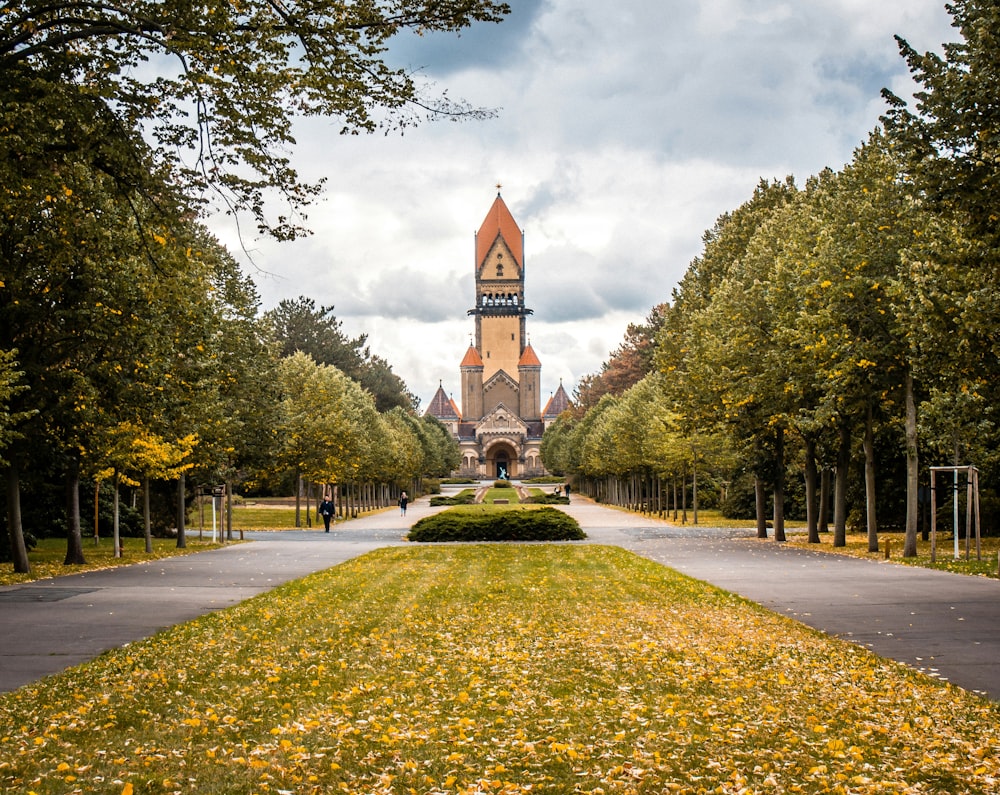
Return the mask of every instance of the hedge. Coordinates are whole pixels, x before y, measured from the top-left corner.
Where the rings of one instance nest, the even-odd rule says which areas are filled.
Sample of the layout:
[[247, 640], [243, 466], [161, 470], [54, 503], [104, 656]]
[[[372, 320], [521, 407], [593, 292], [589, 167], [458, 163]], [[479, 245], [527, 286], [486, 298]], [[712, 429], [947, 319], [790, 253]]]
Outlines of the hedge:
[[459, 508], [446, 511], [422, 519], [415, 523], [407, 537], [409, 541], [428, 542], [480, 541], [537, 541], [580, 540], [586, 537], [576, 520], [555, 508], [544, 507], [531, 510], [499, 510], [473, 513]]
[[453, 496], [445, 496], [441, 495], [435, 496], [430, 499], [430, 503], [431, 507], [462, 505], [470, 505], [475, 503], [475, 491], [471, 490], [464, 490], [458, 494]]

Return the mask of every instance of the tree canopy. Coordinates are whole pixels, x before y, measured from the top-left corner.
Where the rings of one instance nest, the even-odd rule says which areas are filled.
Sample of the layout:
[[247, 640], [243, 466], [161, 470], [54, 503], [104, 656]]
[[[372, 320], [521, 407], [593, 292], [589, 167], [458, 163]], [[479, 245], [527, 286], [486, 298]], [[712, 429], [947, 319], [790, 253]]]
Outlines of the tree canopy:
[[[457, 31], [475, 22], [499, 22], [509, 10], [507, 4], [486, 0], [414, 0], [355, 3], [342, 0], [210, 2], [183, 0], [134, 0], [128, 3], [16, 0], [4, 4], [0, 19], [0, 105], [5, 111], [0, 153], [15, 157], [21, 171], [39, 175], [46, 159], [71, 153], [126, 185], [146, 184], [148, 196], [157, 195], [166, 184], [181, 187], [187, 203], [206, 201], [213, 195], [231, 210], [251, 213], [261, 229], [283, 239], [303, 233], [300, 213], [319, 188], [301, 181], [288, 155], [296, 116], [320, 115], [339, 119], [346, 134], [415, 124], [422, 111], [465, 115], [477, 111], [426, 95], [408, 71], [388, 66], [383, 57], [391, 38], [401, 32]], [[285, 200], [286, 211], [270, 217], [264, 204], [270, 190]], [[144, 141], [151, 141], [157, 182], [148, 183], [142, 166], [148, 149]]]

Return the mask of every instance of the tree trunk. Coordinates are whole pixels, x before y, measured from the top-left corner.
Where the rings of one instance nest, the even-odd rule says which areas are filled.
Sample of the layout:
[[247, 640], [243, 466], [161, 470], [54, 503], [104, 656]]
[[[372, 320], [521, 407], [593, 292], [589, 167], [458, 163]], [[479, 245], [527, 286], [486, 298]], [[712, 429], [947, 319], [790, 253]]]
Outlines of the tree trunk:
[[150, 502], [150, 479], [148, 475], [143, 476], [143, 507], [144, 529], [145, 549], [146, 553], [152, 553], [151, 519]]
[[829, 510], [830, 495], [829, 491], [830, 477], [830, 470], [825, 466], [820, 469], [819, 476], [819, 495], [817, 521], [819, 535], [828, 532]]
[[875, 474], [873, 416], [873, 404], [869, 402], [866, 411], [864, 441], [865, 471], [866, 512], [868, 543], [868, 552], [873, 553], [879, 551], [877, 528], [876, 507]]
[[18, 573], [30, 573], [30, 564], [24, 539], [20, 503], [20, 492], [19, 469], [16, 463], [12, 461], [9, 465], [7, 471], [7, 522], [13, 566], [13, 570]]
[[302, 479], [301, 474], [297, 474], [296, 479], [296, 490], [295, 513], [295, 521], [294, 525], [297, 529], [302, 527], [301, 518], [301, 506], [302, 484]]
[[834, 509], [834, 547], [846, 547], [846, 519], [847, 507], [846, 500], [848, 475], [851, 453], [851, 439], [849, 426], [844, 422], [839, 429], [840, 438], [839, 443], [835, 480]]
[[906, 517], [905, 536], [903, 557], [916, 557], [919, 508], [919, 472], [917, 418], [912, 371], [907, 370], [904, 385], [905, 393], [905, 435], [906, 457]]
[[[232, 481], [228, 477], [225, 482], [226, 504], [226, 533], [227, 541], [233, 541], [232, 510]], [[241, 529], [240, 540], [243, 540], [243, 533]]]
[[177, 528], [177, 548], [186, 548], [186, 506], [185, 502], [186, 494], [186, 473], [182, 471], [179, 475], [178, 482]]
[[693, 465], [692, 480], [692, 498], [693, 520], [694, 525], [698, 525], [698, 500], [697, 477], [697, 468], [696, 463]]
[[681, 524], [687, 524], [687, 499], [686, 501], [687, 494], [686, 471], [682, 473], [681, 484]]
[[754, 477], [755, 495], [756, 521], [757, 523], [757, 539], [768, 539], [765, 511], [766, 502], [763, 482], [759, 475], [755, 473]]
[[113, 554], [114, 558], [120, 558], [122, 555], [120, 532], [120, 476], [117, 468], [113, 475], [113, 543], [114, 547]]
[[63, 565], [81, 565], [87, 563], [83, 554], [80, 513], [79, 482], [80, 463], [78, 455], [74, 453], [70, 457], [66, 478], [66, 508], [68, 525], [67, 540], [67, 551]]
[[816, 496], [818, 475], [816, 460], [816, 452], [817, 446], [815, 438], [808, 436], [805, 440], [805, 490], [808, 543], [820, 543], [817, 515], [818, 509]]
[[100, 486], [100, 481], [95, 481], [94, 502], [94, 531], [93, 535], [95, 547], [99, 544], [100, 533], [99, 532], [99, 508]]
[[774, 491], [773, 521], [774, 537], [775, 542], [786, 542], [784, 527], [784, 502], [785, 480], [784, 439], [784, 428], [779, 426], [776, 431], [775, 446], [776, 468]]

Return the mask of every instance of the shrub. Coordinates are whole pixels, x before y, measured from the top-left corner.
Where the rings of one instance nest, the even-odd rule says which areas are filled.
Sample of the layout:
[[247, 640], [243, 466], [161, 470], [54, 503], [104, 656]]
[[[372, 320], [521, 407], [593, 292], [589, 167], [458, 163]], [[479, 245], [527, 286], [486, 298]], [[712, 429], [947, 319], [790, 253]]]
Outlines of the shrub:
[[466, 505], [474, 504], [475, 500], [475, 491], [471, 490], [464, 490], [458, 494], [451, 496], [435, 496], [431, 497], [430, 502], [431, 507], [445, 506]]
[[493, 483], [493, 488], [497, 488], [508, 489], [513, 487], [510, 481], [505, 479], [498, 479]]
[[544, 507], [530, 510], [493, 510], [478, 512], [460, 509], [454, 509], [421, 519], [412, 528], [407, 537], [409, 541], [434, 542], [463, 541], [535, 541], [580, 540], [586, 537], [576, 520], [555, 508]]
[[570, 499], [561, 494], [557, 495], [553, 493], [546, 493], [539, 495], [534, 495], [523, 501], [526, 503], [537, 504], [570, 504]]
[[441, 484], [452, 485], [459, 485], [472, 484], [478, 482], [471, 478], [446, 478], [441, 480]]

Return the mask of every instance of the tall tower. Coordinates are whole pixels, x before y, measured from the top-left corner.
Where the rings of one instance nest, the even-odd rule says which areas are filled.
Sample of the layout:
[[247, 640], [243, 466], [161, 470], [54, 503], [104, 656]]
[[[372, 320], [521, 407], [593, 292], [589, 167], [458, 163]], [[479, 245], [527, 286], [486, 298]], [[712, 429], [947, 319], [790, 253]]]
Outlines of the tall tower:
[[428, 412], [452, 428], [462, 454], [461, 475], [482, 478], [530, 477], [544, 472], [541, 462], [540, 447], [547, 417], [541, 408], [541, 362], [529, 343], [526, 332], [526, 317], [532, 313], [525, 305], [524, 236], [498, 192], [497, 196], [475, 237], [475, 307], [467, 312], [474, 319], [475, 333], [460, 364], [461, 382], [461, 412], [440, 386]]
[[476, 306], [467, 313], [475, 317], [475, 347], [482, 359], [484, 383], [502, 369], [512, 380], [517, 378], [518, 364], [526, 346], [525, 318], [532, 312], [524, 306], [524, 246], [523, 235], [499, 193], [475, 237], [475, 292]]

